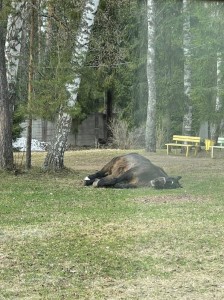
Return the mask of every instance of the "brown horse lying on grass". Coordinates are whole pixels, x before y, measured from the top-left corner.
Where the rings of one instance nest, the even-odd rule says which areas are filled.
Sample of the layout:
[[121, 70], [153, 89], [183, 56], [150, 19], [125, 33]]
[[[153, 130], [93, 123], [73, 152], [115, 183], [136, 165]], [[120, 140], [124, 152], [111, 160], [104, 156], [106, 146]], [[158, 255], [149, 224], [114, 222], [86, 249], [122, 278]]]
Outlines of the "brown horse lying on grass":
[[148, 159], [136, 153], [132, 153], [113, 158], [110, 162], [105, 165], [101, 170], [93, 174], [87, 176], [84, 180], [84, 185], [88, 186], [92, 185], [96, 187], [128, 188], [145, 187], [153, 187], [157, 189], [173, 189], [182, 187], [179, 182], [182, 176], [174, 177], [169, 177], [165, 171], [161, 168], [155, 165]]

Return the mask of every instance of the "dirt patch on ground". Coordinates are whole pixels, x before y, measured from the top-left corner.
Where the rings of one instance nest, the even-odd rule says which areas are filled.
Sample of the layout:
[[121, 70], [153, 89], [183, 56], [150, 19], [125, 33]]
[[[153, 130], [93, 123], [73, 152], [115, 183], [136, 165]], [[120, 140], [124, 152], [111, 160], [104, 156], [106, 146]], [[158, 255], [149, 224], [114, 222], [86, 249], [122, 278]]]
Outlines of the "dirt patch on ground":
[[151, 203], [161, 203], [180, 202], [204, 202], [207, 200], [203, 197], [187, 194], [183, 194], [181, 195], [154, 195], [139, 197], [135, 198], [134, 201], [140, 203], [146, 203], [144, 204]]

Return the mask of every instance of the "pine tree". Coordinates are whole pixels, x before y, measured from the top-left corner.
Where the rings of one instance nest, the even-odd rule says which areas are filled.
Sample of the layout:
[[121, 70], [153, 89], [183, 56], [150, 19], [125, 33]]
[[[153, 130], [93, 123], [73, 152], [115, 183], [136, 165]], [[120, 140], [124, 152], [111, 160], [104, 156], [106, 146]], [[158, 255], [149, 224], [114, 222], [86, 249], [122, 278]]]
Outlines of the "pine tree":
[[26, 169], [30, 169], [31, 167], [31, 153], [32, 133], [32, 115], [31, 111], [33, 94], [33, 90], [34, 70], [34, 59], [35, 53], [34, 49], [35, 41], [34, 43], [35, 37], [35, 26], [36, 12], [37, 2], [36, 0], [32, 0], [30, 8], [30, 25], [29, 46], [29, 59], [28, 80], [28, 93], [27, 108], [28, 112], [27, 125], [27, 133], [26, 154]]

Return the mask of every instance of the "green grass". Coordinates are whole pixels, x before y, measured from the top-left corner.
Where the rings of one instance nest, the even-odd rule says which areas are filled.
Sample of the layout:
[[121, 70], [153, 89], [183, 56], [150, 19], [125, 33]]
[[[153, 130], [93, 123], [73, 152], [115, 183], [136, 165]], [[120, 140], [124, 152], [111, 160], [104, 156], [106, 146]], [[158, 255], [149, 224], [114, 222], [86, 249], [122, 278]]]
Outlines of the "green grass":
[[65, 162], [70, 171], [54, 174], [45, 174], [39, 169], [45, 155], [38, 153], [33, 155], [33, 168], [31, 172], [16, 176], [6, 173], [1, 173], [0, 204], [0, 299], [157, 299], [206, 299], [224, 299], [224, 274], [223, 270], [224, 252], [224, 230], [223, 187], [224, 178], [223, 157], [212, 160], [208, 155], [202, 154], [197, 157], [167, 156], [162, 152], [155, 154], [142, 153], [158, 165], [162, 166], [170, 174], [182, 176], [183, 189], [160, 191], [145, 188], [132, 190], [98, 189], [81, 185], [84, 176], [98, 169], [114, 156], [124, 152], [113, 150], [96, 150], [92, 151], [76, 151], [66, 153]]

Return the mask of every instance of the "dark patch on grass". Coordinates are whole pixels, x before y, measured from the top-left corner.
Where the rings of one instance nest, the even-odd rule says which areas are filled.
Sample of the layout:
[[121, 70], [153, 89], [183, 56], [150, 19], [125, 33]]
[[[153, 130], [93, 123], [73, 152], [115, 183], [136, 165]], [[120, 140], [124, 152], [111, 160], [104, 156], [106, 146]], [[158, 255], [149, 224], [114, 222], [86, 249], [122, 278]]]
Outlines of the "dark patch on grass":
[[197, 196], [189, 194], [178, 194], [168, 195], [165, 194], [161, 195], [154, 195], [139, 197], [138, 197], [133, 200], [139, 203], [166, 203], [179, 202], [177, 203], [184, 202], [190, 202], [194, 201], [199, 202], [204, 202], [209, 200], [202, 196]]

